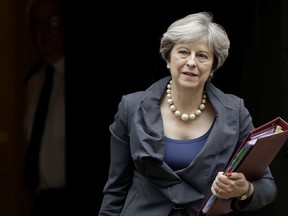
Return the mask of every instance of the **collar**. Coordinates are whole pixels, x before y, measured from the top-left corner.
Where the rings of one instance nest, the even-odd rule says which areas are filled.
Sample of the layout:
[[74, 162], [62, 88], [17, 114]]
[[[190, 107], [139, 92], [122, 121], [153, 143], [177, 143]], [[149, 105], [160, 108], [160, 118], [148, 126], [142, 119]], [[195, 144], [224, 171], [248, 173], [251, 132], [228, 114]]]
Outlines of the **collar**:
[[54, 67], [56, 71], [62, 74], [64, 73], [65, 65], [65, 60], [63, 56], [62, 58], [57, 61], [53, 63], [53, 67]]

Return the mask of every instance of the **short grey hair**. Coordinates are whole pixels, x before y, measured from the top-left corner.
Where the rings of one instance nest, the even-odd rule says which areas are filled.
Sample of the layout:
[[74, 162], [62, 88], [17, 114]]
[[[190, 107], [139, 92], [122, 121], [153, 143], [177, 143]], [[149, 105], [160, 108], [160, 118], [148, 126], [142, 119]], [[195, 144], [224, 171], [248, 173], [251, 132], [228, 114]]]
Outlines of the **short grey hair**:
[[220, 67], [222, 66], [228, 56], [229, 52], [230, 42], [226, 32], [222, 26], [214, 22], [212, 14], [208, 12], [201, 12], [197, 13], [188, 15], [181, 19], [177, 20], [170, 25], [167, 30], [163, 35], [161, 39], [160, 49], [160, 53], [162, 57], [166, 62], [170, 62], [170, 53], [172, 49], [176, 43], [189, 42], [196, 42], [202, 40], [203, 38], [207, 39], [209, 48], [214, 54], [214, 62], [212, 68], [212, 72], [216, 71]]

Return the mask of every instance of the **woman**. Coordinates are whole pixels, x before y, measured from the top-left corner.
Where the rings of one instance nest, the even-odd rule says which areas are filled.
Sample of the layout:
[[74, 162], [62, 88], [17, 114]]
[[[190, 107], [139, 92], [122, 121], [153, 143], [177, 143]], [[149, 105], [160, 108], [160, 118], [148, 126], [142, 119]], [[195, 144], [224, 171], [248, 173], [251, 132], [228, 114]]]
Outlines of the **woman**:
[[242, 173], [233, 172], [230, 176], [223, 175], [223, 171], [230, 158], [248, 133], [253, 128], [252, 119], [241, 98], [230, 94], [225, 94], [211, 83], [211, 79], [215, 71], [222, 66], [228, 55], [230, 42], [224, 29], [219, 25], [213, 22], [211, 14], [204, 12], [189, 15], [172, 23], [161, 39], [160, 52], [166, 63], [171, 75], [156, 82], [145, 91], [133, 93], [122, 97], [114, 123], [110, 126], [111, 138], [111, 160], [109, 177], [104, 189], [104, 195], [99, 215], [148, 216], [196, 215], [204, 200], [211, 191], [216, 197], [225, 199], [233, 198], [231, 215], [237, 211], [256, 210], [272, 202], [275, 198], [276, 188], [271, 172], [268, 167], [260, 180], [253, 182], [249, 182]]

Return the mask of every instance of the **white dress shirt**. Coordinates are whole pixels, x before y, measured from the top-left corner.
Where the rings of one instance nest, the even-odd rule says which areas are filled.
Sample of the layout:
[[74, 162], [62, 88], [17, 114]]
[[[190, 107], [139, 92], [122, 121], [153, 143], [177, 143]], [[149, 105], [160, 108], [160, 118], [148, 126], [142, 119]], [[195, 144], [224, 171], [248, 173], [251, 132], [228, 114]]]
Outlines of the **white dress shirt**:
[[[65, 94], [64, 59], [62, 59], [53, 64], [55, 70], [53, 88], [51, 95], [47, 116], [40, 149], [40, 161], [39, 165], [40, 173], [40, 179], [39, 190], [53, 188], [60, 188], [65, 186], [65, 136]], [[38, 99], [45, 77], [44, 67], [43, 69], [31, 77], [28, 83], [28, 87], [27, 106], [28, 104], [26, 119], [26, 134], [29, 141], [31, 133], [34, 115], [38, 103]]]

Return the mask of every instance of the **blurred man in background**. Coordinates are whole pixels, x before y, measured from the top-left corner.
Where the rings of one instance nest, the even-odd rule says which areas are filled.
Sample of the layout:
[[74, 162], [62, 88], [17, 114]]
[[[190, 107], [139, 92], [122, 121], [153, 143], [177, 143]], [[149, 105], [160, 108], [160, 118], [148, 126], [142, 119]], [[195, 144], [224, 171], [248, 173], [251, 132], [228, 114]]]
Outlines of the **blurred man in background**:
[[66, 140], [65, 135], [65, 80], [64, 73], [65, 69], [64, 48], [64, 24], [63, 20], [64, 10], [63, 0], [31, 0], [28, 5], [28, 13], [32, 36], [38, 53], [38, 60], [35, 65], [31, 70], [27, 77], [28, 92], [27, 99], [27, 111], [25, 127], [28, 142], [25, 164], [25, 182], [30, 192], [35, 194], [35, 199], [30, 216], [42, 215], [41, 216], [62, 214], [67, 212], [66, 168], [65, 149]]

